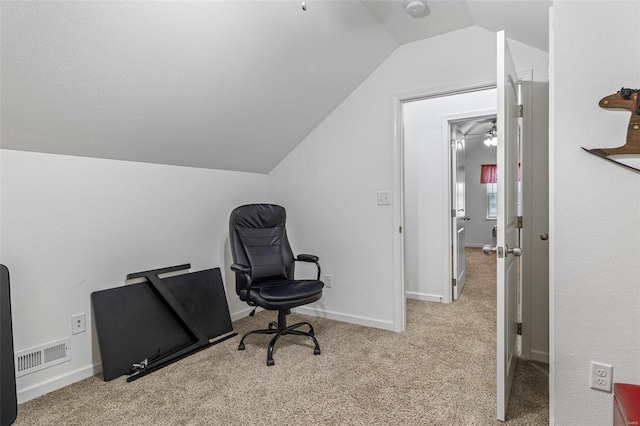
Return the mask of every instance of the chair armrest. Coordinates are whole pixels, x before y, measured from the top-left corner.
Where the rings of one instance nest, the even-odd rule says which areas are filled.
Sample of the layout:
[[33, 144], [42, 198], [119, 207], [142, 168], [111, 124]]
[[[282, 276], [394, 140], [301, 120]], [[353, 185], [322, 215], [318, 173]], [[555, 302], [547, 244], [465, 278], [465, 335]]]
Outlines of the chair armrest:
[[319, 257], [314, 255], [308, 254], [299, 254], [295, 259], [295, 261], [300, 261], [312, 263], [315, 263], [317, 267], [318, 272], [317, 275], [317, 279], [319, 282], [321, 275], [321, 268], [318, 262], [319, 261]]
[[318, 262], [319, 259], [318, 256], [313, 255], [309, 254], [299, 254], [296, 259], [297, 261], [312, 262]]
[[235, 263], [231, 265], [230, 266], [230, 267], [233, 271], [242, 273], [246, 275], [248, 275], [250, 272], [250, 267], [249, 267], [245, 265]]
[[[245, 276], [246, 284], [245, 288], [247, 292], [246, 297], [246, 301], [249, 306], [254, 306], [250, 299], [251, 289], [252, 286], [250, 273], [252, 269], [248, 266], [241, 264], [234, 263], [229, 266], [231, 270], [237, 273], [241, 273]], [[253, 316], [253, 312], [249, 315]]]

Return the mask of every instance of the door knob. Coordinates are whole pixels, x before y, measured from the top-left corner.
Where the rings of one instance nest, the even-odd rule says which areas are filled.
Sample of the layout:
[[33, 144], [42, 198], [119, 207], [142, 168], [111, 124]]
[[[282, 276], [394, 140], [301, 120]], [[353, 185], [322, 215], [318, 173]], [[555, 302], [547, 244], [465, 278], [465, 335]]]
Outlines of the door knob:
[[464, 216], [462, 219], [466, 221], [470, 220], [471, 219], [470, 216]]
[[540, 235], [540, 239], [544, 241], [547, 241], [549, 237], [548, 233], [543, 233]]
[[[502, 252], [503, 254], [502, 248], [498, 249], [497, 247], [493, 247], [490, 245], [484, 245], [482, 249], [483, 253], [487, 255], [490, 255], [494, 253], [498, 252], [498, 257], [502, 258]], [[510, 248], [507, 245], [506, 250], [506, 255], [505, 257], [511, 254], [516, 257], [521, 256], [523, 252], [520, 247], [516, 247]]]
[[497, 248], [490, 245], [484, 245], [482, 248], [483, 253], [487, 255], [491, 255], [491, 254], [495, 253]]
[[509, 248], [507, 245], [506, 250], [507, 255], [510, 254], [511, 254], [516, 257], [520, 257], [521, 256], [523, 252], [521, 248], [519, 247], [517, 247]]

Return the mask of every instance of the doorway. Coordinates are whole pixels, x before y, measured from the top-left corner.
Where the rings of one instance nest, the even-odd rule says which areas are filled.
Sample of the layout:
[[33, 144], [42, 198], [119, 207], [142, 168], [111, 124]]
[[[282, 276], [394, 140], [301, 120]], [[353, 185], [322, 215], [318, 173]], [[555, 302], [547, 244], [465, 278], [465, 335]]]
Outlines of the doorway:
[[[403, 159], [404, 205], [403, 219], [404, 227], [404, 258], [403, 267], [406, 297], [435, 302], [449, 303], [454, 300], [452, 243], [453, 237], [452, 212], [457, 210], [452, 196], [455, 183], [451, 173], [452, 156], [451, 143], [451, 126], [473, 119], [480, 121], [494, 116], [496, 112], [496, 88], [485, 88], [478, 90], [436, 97], [426, 97], [403, 103], [402, 108], [404, 151]], [[469, 125], [462, 128], [468, 133], [475, 133]]]
[[443, 118], [448, 127], [451, 152], [450, 171], [451, 234], [450, 242], [451, 250], [451, 280], [452, 300], [458, 300], [466, 283], [467, 271], [466, 250], [478, 250], [487, 244], [495, 246], [497, 212], [496, 154], [497, 150], [496, 115], [477, 115], [472, 112]]
[[[523, 96], [521, 76], [517, 73], [504, 30], [497, 33], [497, 94], [496, 98], [497, 114], [497, 174], [498, 192], [496, 246], [487, 245], [483, 249], [484, 253], [495, 255], [497, 272], [496, 288], [497, 292], [497, 348], [496, 352], [497, 368], [496, 380], [497, 388], [497, 419], [504, 421], [515, 369], [518, 334], [524, 334], [524, 321], [517, 325], [517, 288], [524, 275], [531, 284], [521, 265], [522, 245], [530, 244], [521, 232], [526, 218], [521, 215], [525, 203], [519, 203], [518, 191], [521, 166], [524, 158], [523, 152], [532, 149], [531, 114], [532, 96]], [[406, 298], [411, 285], [412, 273], [410, 253], [411, 242], [404, 241], [410, 238], [411, 213], [405, 212], [411, 203], [411, 190], [407, 191], [407, 186], [414, 177], [408, 169], [413, 159], [407, 151], [407, 136], [412, 134], [413, 129], [406, 118], [412, 103], [420, 104], [422, 100], [445, 97], [449, 100], [455, 96], [481, 91], [480, 86], [471, 84], [465, 88], [428, 96], [396, 98], [396, 120], [394, 192], [399, 195], [399, 203], [393, 214], [394, 223], [399, 224], [398, 233], [394, 241], [394, 315], [395, 331], [403, 331], [406, 326]], [[434, 247], [442, 247], [457, 226], [447, 226], [446, 221], [429, 223], [431, 230], [441, 224], [440, 230], [450, 231], [434, 237]], [[441, 165], [433, 164], [436, 171], [441, 171], [452, 161], [450, 155], [433, 156]], [[532, 72], [527, 72], [526, 79], [529, 83], [527, 95], [531, 95], [533, 86]], [[440, 295], [440, 302], [450, 302], [449, 293], [445, 287]], [[416, 226], [413, 233], [420, 241], [421, 226]], [[436, 207], [440, 207], [444, 198], [431, 200]], [[449, 201], [448, 218], [456, 216]], [[418, 223], [424, 222], [424, 215], [417, 209]], [[420, 256], [419, 260], [429, 263], [432, 259]], [[447, 153], [451, 152], [448, 138], [445, 144]], [[450, 246], [445, 246], [448, 256], [452, 253]], [[438, 182], [435, 178], [431, 183], [436, 187]], [[424, 143], [418, 146], [428, 146], [434, 144]], [[453, 271], [453, 266], [449, 265], [449, 271]], [[524, 298], [525, 290], [519, 295]], [[418, 189], [422, 182], [417, 182]]]

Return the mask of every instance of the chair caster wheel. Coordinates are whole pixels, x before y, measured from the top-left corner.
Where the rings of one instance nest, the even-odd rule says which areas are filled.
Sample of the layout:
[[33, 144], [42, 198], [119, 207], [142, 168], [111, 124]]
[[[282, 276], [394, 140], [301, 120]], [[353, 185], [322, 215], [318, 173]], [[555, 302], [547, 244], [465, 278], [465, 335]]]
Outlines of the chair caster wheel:
[[241, 351], [245, 349], [245, 347], [244, 343], [240, 343], [238, 347], [238, 350]]
[[319, 355], [321, 354], [321, 350], [319, 348], [315, 348], [314, 351], [314, 355]]
[[268, 359], [267, 362], [267, 366], [273, 366], [274, 364], [274, 360], [272, 359]]

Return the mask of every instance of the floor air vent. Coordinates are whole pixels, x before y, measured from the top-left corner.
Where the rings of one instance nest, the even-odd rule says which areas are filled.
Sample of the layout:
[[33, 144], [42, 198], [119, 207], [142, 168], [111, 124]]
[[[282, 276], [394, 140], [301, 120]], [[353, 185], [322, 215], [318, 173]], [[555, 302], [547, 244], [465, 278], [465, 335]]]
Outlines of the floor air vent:
[[58, 341], [21, 351], [16, 353], [15, 358], [16, 378], [71, 360], [70, 339], [64, 339]]

